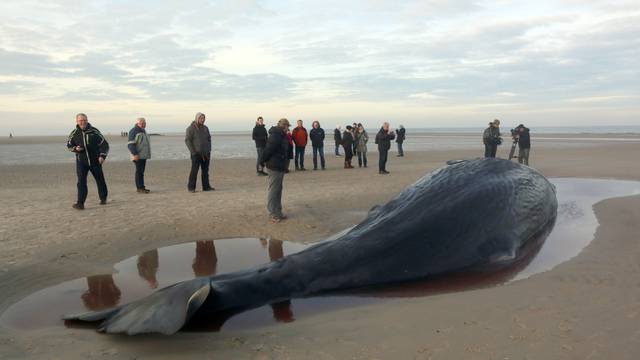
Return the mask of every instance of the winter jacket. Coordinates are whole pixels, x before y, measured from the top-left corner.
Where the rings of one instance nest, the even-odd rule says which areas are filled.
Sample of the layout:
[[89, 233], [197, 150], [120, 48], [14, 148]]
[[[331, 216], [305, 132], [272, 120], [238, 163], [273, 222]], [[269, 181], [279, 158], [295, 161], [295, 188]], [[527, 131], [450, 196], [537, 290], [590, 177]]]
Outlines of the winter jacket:
[[501, 136], [499, 129], [499, 128], [491, 126], [490, 126], [484, 131], [483, 136], [483, 143], [486, 145], [500, 145], [502, 141]]
[[309, 136], [311, 140], [312, 146], [317, 147], [323, 147], [324, 144], [325, 134], [324, 130], [321, 128], [312, 128], [310, 132]]
[[396, 142], [402, 144], [404, 141], [406, 137], [406, 135], [405, 137], [406, 132], [405, 128], [395, 129], [396, 135]]
[[287, 168], [289, 156], [289, 152], [290, 144], [286, 133], [279, 127], [274, 126], [269, 129], [269, 134], [266, 146], [262, 156], [261, 162], [266, 163], [266, 167], [271, 170], [278, 171], [285, 171]]
[[354, 147], [353, 146], [354, 140], [352, 133], [350, 131], [346, 130], [342, 135], [342, 144], [345, 149]]
[[342, 143], [342, 139], [340, 130], [336, 128], [334, 131], [334, 140], [336, 145], [340, 145]]
[[[98, 158], [101, 157], [106, 158], [109, 151], [109, 144], [97, 128], [92, 127], [91, 124], [87, 124], [86, 130], [82, 130], [78, 125], [70, 134], [67, 141], [67, 146], [68, 150], [76, 154], [76, 160], [81, 162], [90, 166], [99, 164]], [[77, 145], [83, 148], [79, 151], [74, 150]]]
[[148, 135], [145, 130], [141, 128], [136, 124], [129, 132], [128, 139], [128, 149], [132, 155], [138, 155], [140, 159], [151, 159], [151, 152], [150, 139]]
[[292, 133], [292, 137], [296, 147], [305, 147], [307, 143], [308, 135], [307, 130], [303, 127], [297, 127], [293, 129]]
[[375, 141], [378, 146], [378, 150], [381, 151], [387, 151], [390, 149], [391, 145], [391, 140], [395, 139], [395, 134], [392, 132], [386, 131], [382, 127], [377, 134], [375, 140]]
[[367, 151], [367, 143], [369, 139], [368, 134], [365, 129], [362, 133], [358, 132], [356, 134], [356, 142], [357, 146], [356, 147], [356, 151], [360, 153], [366, 153]]
[[287, 135], [288, 147], [288, 159], [293, 159], [294, 157], [294, 149], [295, 145], [293, 140], [292, 137], [291, 132], [287, 132], [286, 137]]
[[252, 138], [255, 142], [256, 148], [265, 147], [267, 143], [268, 134], [264, 124], [262, 125], [256, 124], [253, 130], [252, 137]]
[[186, 130], [185, 143], [189, 150], [192, 155], [198, 154], [202, 155], [206, 155], [210, 154], [212, 146], [211, 145], [211, 136], [208, 127], [204, 125], [198, 125], [194, 120]]
[[518, 144], [520, 149], [528, 149], [531, 147], [530, 136], [530, 131], [528, 128], [524, 128], [524, 131], [519, 134], [519, 139]]

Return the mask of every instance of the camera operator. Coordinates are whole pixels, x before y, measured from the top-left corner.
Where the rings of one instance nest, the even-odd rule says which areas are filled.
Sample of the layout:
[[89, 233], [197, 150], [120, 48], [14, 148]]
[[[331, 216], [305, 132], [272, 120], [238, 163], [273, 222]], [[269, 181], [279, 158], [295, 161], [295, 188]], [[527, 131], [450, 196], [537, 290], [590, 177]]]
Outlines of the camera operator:
[[484, 130], [483, 137], [483, 142], [485, 146], [485, 157], [489, 157], [496, 158], [497, 148], [502, 142], [502, 140], [499, 128], [501, 122], [497, 119], [493, 120], [495, 121], [489, 123], [489, 127]]
[[518, 161], [520, 164], [529, 165], [529, 157], [531, 144], [530, 141], [530, 129], [521, 124], [516, 128], [517, 132], [516, 135], [518, 139], [519, 152], [518, 157]]

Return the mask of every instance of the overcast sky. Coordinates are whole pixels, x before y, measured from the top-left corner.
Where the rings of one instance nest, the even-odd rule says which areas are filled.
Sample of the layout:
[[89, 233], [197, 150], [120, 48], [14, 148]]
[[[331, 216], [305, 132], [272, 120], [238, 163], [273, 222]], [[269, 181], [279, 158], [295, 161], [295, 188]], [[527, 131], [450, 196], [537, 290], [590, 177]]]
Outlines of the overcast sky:
[[147, 116], [150, 130], [173, 131], [185, 128], [198, 111], [206, 113], [211, 128], [225, 130], [249, 128], [260, 114], [270, 123], [281, 117], [321, 121], [328, 127], [356, 120], [373, 127], [382, 120], [411, 127], [484, 126], [490, 119], [499, 118], [508, 125], [524, 122], [531, 125], [640, 125], [640, 1], [581, 0], [493, 1], [439, 0], [405, 1], [265, 1], [249, 0], [205, 1], [111, 0], [59, 1], [3, 0], [0, 4], [0, 132], [24, 134], [67, 133], [73, 125], [75, 112], [86, 112], [93, 124], [107, 133], [129, 128], [137, 116]]

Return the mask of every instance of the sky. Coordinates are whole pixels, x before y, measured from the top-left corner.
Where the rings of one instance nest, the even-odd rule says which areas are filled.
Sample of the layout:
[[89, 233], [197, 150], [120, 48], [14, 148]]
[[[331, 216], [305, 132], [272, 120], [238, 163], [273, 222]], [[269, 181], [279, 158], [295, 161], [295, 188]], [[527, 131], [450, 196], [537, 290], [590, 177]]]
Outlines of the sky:
[[184, 0], [180, 2], [159, 0], [64, 0], [60, 1], [4, 0], [0, 4], [0, 135], [68, 134], [78, 112], [87, 113], [92, 124], [107, 133], [129, 129], [139, 115], [146, 117], [150, 131], [181, 131], [192, 121], [196, 111], [205, 113], [211, 130], [238, 130], [250, 128], [259, 114], [270, 124], [280, 118], [318, 120], [327, 127], [358, 121], [371, 128], [384, 121], [411, 127], [482, 127], [496, 117], [508, 125], [523, 123], [532, 126], [583, 126], [640, 125], [640, 0], [469, 1], [465, 0], [275, 1], [241, 0], [218, 1]]

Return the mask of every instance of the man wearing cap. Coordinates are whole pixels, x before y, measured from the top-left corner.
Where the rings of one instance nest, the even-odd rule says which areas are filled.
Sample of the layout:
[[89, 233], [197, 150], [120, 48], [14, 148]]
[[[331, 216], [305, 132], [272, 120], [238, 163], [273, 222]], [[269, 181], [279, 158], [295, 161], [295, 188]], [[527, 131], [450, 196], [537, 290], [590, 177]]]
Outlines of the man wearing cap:
[[214, 190], [209, 181], [209, 168], [211, 156], [211, 136], [208, 127], [204, 125], [205, 121], [205, 114], [198, 112], [195, 117], [195, 119], [186, 130], [185, 142], [190, 152], [191, 160], [192, 165], [188, 181], [188, 192], [195, 192], [198, 171], [201, 169], [202, 191], [210, 191]]
[[489, 123], [489, 127], [484, 130], [483, 137], [483, 142], [485, 146], [485, 158], [496, 158], [497, 148], [502, 142], [501, 136], [499, 128], [501, 122], [497, 119], [493, 120], [495, 121]]
[[289, 150], [289, 141], [287, 137], [287, 131], [290, 125], [286, 118], [283, 118], [278, 121], [277, 126], [270, 127], [269, 135], [265, 149], [263, 153], [262, 162], [266, 164], [267, 169], [269, 169], [268, 180], [268, 197], [267, 208], [272, 222], [277, 223], [287, 218], [283, 213], [281, 201], [283, 188], [283, 179], [288, 166]]

